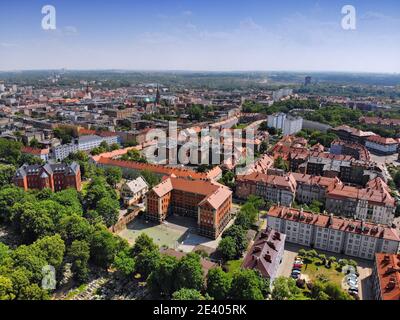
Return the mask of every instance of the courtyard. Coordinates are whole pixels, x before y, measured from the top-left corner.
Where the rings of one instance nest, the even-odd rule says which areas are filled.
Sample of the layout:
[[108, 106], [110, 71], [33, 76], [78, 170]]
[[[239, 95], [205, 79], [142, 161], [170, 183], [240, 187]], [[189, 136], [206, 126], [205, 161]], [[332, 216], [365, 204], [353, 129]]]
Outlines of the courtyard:
[[[353, 260], [358, 263], [357, 270], [359, 274], [359, 295], [362, 300], [373, 300], [372, 280], [371, 278], [373, 265], [373, 261], [363, 260], [339, 254], [337, 254], [320, 250], [315, 250], [320, 254], [324, 254], [328, 257], [333, 256], [339, 261], [341, 259]], [[278, 271], [277, 276], [290, 277], [295, 259], [298, 255], [299, 249], [311, 250], [311, 248], [289, 243], [286, 243], [283, 259]], [[317, 266], [314, 264], [309, 264], [306, 270], [306, 266], [303, 266], [302, 275], [307, 281], [314, 280], [320, 274], [321, 274], [327, 277], [332, 281], [337, 283], [341, 283], [345, 275], [336, 271], [334, 268], [328, 269], [322, 266]]]
[[134, 244], [136, 240], [143, 232], [153, 239], [156, 244], [160, 247], [166, 247], [181, 251], [188, 253], [193, 251], [195, 248], [200, 246], [208, 252], [213, 252], [217, 247], [220, 239], [214, 240], [197, 235], [197, 221], [187, 218], [174, 215], [162, 224], [158, 224], [153, 222], [147, 221], [141, 217], [136, 219], [126, 226], [128, 227], [121, 231], [118, 235], [127, 240], [131, 246]]

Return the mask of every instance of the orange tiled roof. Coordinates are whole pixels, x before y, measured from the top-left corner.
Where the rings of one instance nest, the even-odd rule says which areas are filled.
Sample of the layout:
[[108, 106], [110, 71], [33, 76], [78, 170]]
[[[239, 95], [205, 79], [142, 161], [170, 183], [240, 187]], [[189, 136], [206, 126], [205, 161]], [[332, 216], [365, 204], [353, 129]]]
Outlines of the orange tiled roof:
[[283, 176], [263, 174], [263, 173], [254, 172], [250, 174], [242, 176], [238, 176], [237, 181], [251, 181], [257, 183], [264, 183], [269, 185], [273, 185], [277, 187], [295, 192], [296, 188], [296, 181], [293, 175], [290, 173]]
[[96, 161], [99, 164], [113, 166], [130, 169], [137, 170], [148, 170], [157, 174], [166, 175], [170, 175], [174, 174], [178, 177], [189, 178], [201, 180], [215, 180], [222, 172], [218, 166], [207, 172], [203, 173], [196, 172], [192, 170], [177, 168], [171, 168], [166, 166], [153, 164], [142, 163], [130, 161], [125, 161], [107, 158], [101, 157]]
[[396, 229], [387, 226], [383, 226], [372, 223], [338, 217], [301, 211], [300, 209], [291, 208], [279, 206], [274, 206], [268, 211], [268, 216], [279, 218], [286, 220], [295, 221], [320, 227], [333, 229], [372, 237], [386, 239], [384, 240], [400, 241], [399, 235]]
[[381, 296], [383, 300], [400, 300], [400, 254], [393, 254], [391, 255], [383, 253], [379, 253], [375, 255], [376, 261], [377, 274], [379, 281]]
[[21, 150], [22, 153], [25, 153], [33, 155], [37, 155], [37, 156], [49, 154], [50, 150], [48, 149], [41, 149], [29, 147], [22, 147]]

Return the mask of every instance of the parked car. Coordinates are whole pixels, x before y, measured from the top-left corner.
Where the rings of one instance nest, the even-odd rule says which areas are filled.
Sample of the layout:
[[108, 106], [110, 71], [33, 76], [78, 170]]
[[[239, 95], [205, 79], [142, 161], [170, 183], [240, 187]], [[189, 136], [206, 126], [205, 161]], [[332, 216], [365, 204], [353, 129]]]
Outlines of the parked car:
[[301, 274], [301, 270], [295, 269], [293, 269], [292, 272], [292, 274]]
[[354, 288], [350, 288], [349, 291], [350, 294], [353, 294], [358, 295], [359, 292], [358, 289]]
[[301, 264], [297, 264], [297, 263], [293, 265], [293, 268], [297, 268], [301, 269], [303, 265]]
[[300, 275], [301, 274], [293, 274], [292, 272], [291, 277], [292, 278], [296, 280], [299, 279]]

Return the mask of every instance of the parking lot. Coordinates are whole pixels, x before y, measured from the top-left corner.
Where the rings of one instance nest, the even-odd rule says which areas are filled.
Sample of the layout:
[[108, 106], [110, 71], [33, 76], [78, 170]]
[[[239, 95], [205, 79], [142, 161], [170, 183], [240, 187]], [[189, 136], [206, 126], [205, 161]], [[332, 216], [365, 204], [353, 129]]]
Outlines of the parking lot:
[[[359, 274], [359, 295], [362, 300], [373, 300], [373, 292], [371, 275], [372, 275], [373, 262], [365, 260], [358, 259], [334, 253], [317, 250], [318, 253], [324, 253], [327, 257], [331, 256], [335, 256], [337, 260], [344, 259], [350, 259], [355, 260], [358, 264], [357, 271]], [[285, 249], [283, 259], [281, 264], [278, 270], [277, 276], [290, 277], [292, 272], [293, 264], [297, 255], [300, 249], [310, 250], [310, 248], [288, 243], [285, 243]], [[343, 273], [343, 277], [345, 276]], [[304, 276], [301, 278], [305, 278]]]

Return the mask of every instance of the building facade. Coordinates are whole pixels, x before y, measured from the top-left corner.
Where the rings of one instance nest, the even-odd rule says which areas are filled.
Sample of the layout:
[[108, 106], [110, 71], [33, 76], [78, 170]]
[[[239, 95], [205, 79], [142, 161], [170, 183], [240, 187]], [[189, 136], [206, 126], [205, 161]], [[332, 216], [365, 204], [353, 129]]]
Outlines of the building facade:
[[276, 206], [270, 209], [267, 218], [269, 227], [273, 228], [282, 233], [286, 234], [286, 241], [322, 250], [343, 254], [350, 256], [369, 260], [373, 260], [376, 253], [382, 253], [398, 254], [400, 247], [400, 238], [396, 229], [376, 224], [368, 223], [361, 221], [335, 217], [332, 215], [324, 215], [305, 212], [301, 209]]
[[143, 177], [138, 177], [137, 179], [130, 181], [127, 182], [122, 186], [121, 191], [121, 197], [123, 200], [125, 206], [128, 207], [132, 205], [136, 204], [145, 199], [145, 195], [149, 190], [149, 186]]
[[236, 197], [240, 199], [246, 199], [251, 195], [255, 195], [260, 197], [267, 201], [275, 203], [279, 203], [286, 206], [290, 206], [294, 202], [297, 184], [292, 174], [276, 175], [272, 175], [255, 172], [248, 175], [238, 176], [236, 180]]
[[42, 166], [38, 165], [24, 165], [17, 170], [13, 180], [15, 185], [22, 188], [26, 191], [30, 189], [35, 189], [40, 190], [48, 188], [55, 192], [71, 188], [81, 191], [82, 188], [81, 183], [81, 176], [80, 167], [75, 161], [71, 165], [61, 164], [47, 164]]
[[171, 176], [149, 191], [147, 195], [147, 207], [146, 218], [153, 221], [162, 222], [166, 220], [169, 215], [174, 214], [187, 217], [192, 218], [197, 220], [198, 230], [199, 234], [213, 239], [217, 239], [231, 219], [232, 193], [228, 188], [219, 184], [208, 181], [184, 179]]

